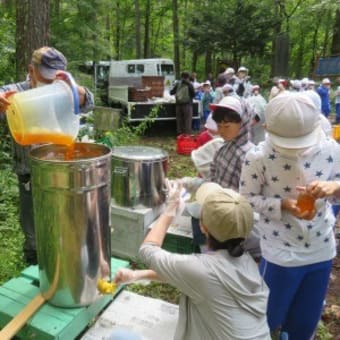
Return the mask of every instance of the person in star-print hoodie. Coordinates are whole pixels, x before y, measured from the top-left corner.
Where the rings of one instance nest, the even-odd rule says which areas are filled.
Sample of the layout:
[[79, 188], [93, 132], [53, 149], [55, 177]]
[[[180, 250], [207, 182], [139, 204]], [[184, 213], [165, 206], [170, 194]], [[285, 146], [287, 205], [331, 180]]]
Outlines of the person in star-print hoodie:
[[[260, 231], [262, 258], [260, 264], [260, 270], [270, 290], [267, 312], [269, 326], [272, 332], [279, 330], [288, 333], [290, 340], [306, 340], [311, 338], [320, 319], [332, 266], [332, 260], [336, 255], [336, 245], [334, 233], [335, 218], [330, 204], [340, 202], [340, 145], [334, 140], [326, 136], [321, 127], [318, 110], [309, 97], [302, 93], [286, 93], [271, 99], [265, 110], [267, 136], [265, 140], [247, 152], [240, 177], [240, 193], [247, 197], [254, 209], [261, 216], [257, 227]], [[315, 200], [314, 208], [308, 211], [302, 211], [297, 204], [297, 196], [302, 189]]]

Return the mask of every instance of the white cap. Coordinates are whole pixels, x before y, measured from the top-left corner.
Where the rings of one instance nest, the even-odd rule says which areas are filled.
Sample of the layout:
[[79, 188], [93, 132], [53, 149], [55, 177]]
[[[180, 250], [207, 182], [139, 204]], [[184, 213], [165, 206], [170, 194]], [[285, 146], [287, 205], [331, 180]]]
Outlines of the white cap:
[[235, 70], [232, 68], [230, 67], [226, 69], [225, 74], [235, 74]]
[[322, 133], [320, 122], [319, 111], [310, 98], [301, 92], [295, 93], [291, 93], [287, 92], [275, 97], [267, 104], [265, 111], [266, 128], [269, 136], [273, 143], [278, 146], [283, 148], [294, 149], [304, 148], [312, 146], [318, 143]]
[[225, 84], [222, 88], [222, 92], [228, 91], [229, 92], [233, 92], [234, 89], [233, 88], [231, 84]]
[[219, 103], [214, 104], [210, 104], [210, 109], [214, 111], [216, 108], [221, 107], [228, 108], [236, 112], [237, 112], [241, 117], [243, 112], [240, 100], [238, 98], [231, 96], [227, 96], [223, 98], [222, 99]]
[[322, 84], [331, 84], [331, 80], [330, 82], [329, 78], [325, 78], [322, 80]]
[[207, 85], [211, 86], [211, 82], [208, 80], [207, 80], [201, 84], [202, 86]]
[[246, 67], [242, 66], [240, 68], [239, 66], [238, 72], [248, 72], [248, 69]]
[[307, 85], [309, 83], [309, 79], [306, 77], [302, 79], [301, 82], [302, 85]]

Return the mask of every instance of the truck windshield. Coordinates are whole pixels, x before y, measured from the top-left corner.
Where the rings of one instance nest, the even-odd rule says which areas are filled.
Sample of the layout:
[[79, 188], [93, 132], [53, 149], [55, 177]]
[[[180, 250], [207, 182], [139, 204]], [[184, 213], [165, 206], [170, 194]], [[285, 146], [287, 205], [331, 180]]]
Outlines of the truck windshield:
[[168, 75], [173, 75], [174, 73], [174, 65], [170, 64], [161, 64], [161, 73], [163, 76]]

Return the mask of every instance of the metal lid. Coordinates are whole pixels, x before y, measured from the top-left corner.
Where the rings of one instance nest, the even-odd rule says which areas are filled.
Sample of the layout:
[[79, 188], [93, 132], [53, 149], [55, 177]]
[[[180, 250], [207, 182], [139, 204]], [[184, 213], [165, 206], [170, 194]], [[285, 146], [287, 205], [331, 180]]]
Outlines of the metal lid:
[[132, 160], [151, 161], [164, 159], [168, 157], [168, 153], [161, 149], [152, 147], [144, 146], [120, 146], [112, 148], [112, 157], [115, 158], [125, 159]]

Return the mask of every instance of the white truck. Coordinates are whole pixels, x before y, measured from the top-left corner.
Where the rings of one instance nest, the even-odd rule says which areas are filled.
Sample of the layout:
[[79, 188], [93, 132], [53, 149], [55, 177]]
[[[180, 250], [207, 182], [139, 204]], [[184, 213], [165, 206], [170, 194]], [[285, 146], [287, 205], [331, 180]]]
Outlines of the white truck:
[[[172, 60], [163, 58], [123, 60], [118, 61], [102, 62], [97, 63], [94, 71], [96, 84], [107, 90], [107, 104], [112, 107], [122, 108], [122, 116], [130, 122], [144, 120], [155, 106], [159, 105], [158, 115], [156, 120], [176, 120], [175, 100], [174, 96], [170, 96], [169, 91], [175, 81], [175, 68]], [[194, 106], [193, 119], [199, 119], [200, 115], [201, 106], [199, 101], [194, 101], [193, 108]]]

